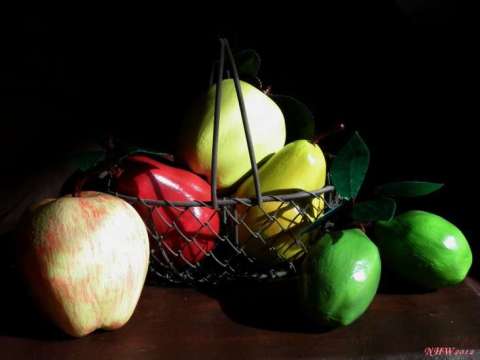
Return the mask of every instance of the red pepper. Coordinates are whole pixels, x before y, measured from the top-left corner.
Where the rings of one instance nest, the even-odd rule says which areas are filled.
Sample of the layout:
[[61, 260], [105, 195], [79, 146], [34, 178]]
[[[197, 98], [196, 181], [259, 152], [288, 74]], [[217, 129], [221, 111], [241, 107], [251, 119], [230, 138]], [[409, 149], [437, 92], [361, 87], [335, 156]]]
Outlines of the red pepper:
[[[182, 207], [160, 206], [151, 208], [136, 202], [135, 207], [144, 220], [147, 226], [154, 226], [161, 239], [162, 245], [170, 259], [177, 265], [185, 264], [184, 260], [172, 254], [167, 247], [177, 253], [181, 253], [185, 259], [194, 264], [200, 261], [210, 251], [215, 247], [216, 237], [220, 229], [220, 219], [218, 214], [214, 209], [207, 207]], [[175, 201], [211, 201], [210, 185], [204, 179], [193, 173], [183, 169], [173, 167], [162, 163], [143, 155], [135, 155], [126, 160], [121, 174], [117, 179], [117, 191], [122, 194], [139, 197], [143, 199]], [[152, 244], [152, 248], [156, 248], [157, 244]], [[185, 239], [182, 234], [190, 240]]]

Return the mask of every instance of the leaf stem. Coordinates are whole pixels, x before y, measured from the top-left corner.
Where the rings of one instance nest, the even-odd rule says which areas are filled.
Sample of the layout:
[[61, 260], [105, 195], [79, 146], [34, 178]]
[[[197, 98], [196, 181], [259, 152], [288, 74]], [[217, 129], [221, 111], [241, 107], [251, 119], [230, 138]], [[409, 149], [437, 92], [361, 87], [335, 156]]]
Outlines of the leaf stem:
[[345, 130], [345, 125], [343, 122], [339, 122], [333, 127], [326, 131], [321, 133], [314, 137], [311, 141], [313, 144], [317, 144], [321, 141], [336, 134]]

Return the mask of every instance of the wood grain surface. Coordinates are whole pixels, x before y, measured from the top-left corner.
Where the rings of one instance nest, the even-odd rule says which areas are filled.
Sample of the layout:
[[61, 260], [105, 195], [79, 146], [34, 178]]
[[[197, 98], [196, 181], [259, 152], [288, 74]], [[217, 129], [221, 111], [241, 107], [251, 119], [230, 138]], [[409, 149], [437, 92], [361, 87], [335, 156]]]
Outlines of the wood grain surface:
[[384, 358], [401, 359], [424, 358], [425, 347], [454, 347], [458, 349], [473, 350], [474, 354], [463, 358], [480, 358], [480, 286], [476, 280], [469, 278], [461, 285], [432, 292], [422, 293], [383, 287], [366, 314], [351, 326], [330, 330], [314, 328], [306, 325], [299, 315], [292, 284], [287, 282], [269, 285], [235, 284], [211, 292], [182, 288], [167, 288], [148, 286], [144, 289], [140, 302], [130, 322], [120, 330], [110, 332], [100, 331], [81, 339], [71, 339], [63, 335], [38, 315], [15, 276], [5, 270], [2, 274], [3, 287], [0, 311], [0, 359], [227, 359], [308, 358], [313, 359]]

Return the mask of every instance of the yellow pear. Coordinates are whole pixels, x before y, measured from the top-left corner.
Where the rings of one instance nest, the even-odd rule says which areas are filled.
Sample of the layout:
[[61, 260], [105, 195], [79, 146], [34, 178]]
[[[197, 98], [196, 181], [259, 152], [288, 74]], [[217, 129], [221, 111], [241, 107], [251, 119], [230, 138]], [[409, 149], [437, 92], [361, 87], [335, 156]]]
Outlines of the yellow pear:
[[[305, 221], [304, 224], [300, 224], [281, 232], [273, 237], [268, 239], [267, 245], [261, 245], [264, 243], [249, 246], [250, 252], [256, 259], [264, 264], [273, 265], [287, 261], [294, 261], [303, 256], [309, 247], [312, 240], [318, 234], [318, 230], [314, 230], [310, 232], [305, 232], [310, 224], [310, 221]], [[262, 241], [260, 240], [252, 238], [247, 241], [254, 242]]]
[[[248, 173], [251, 168], [250, 160], [237, 93], [232, 79], [226, 79], [221, 82], [222, 96], [220, 106], [219, 137], [218, 148], [217, 187], [222, 190], [230, 189], [235, 185]], [[257, 162], [278, 151], [285, 145], [286, 131], [284, 117], [280, 109], [271, 98], [255, 87], [245, 82], [239, 82], [242, 91], [254, 150]], [[212, 149], [216, 93], [216, 87], [214, 84], [205, 96], [200, 99], [183, 125], [182, 136], [178, 156], [196, 173], [204, 176], [211, 182]]]
[[[310, 223], [320, 215], [324, 206], [323, 199], [315, 197], [310, 197], [305, 199], [285, 202], [279, 201], [270, 201], [251, 207], [238, 204], [237, 209], [240, 218], [248, 227], [250, 231], [244, 225], [239, 225], [239, 240], [248, 254], [258, 258], [264, 258], [265, 250], [271, 247], [278, 250], [277, 254], [287, 261], [301, 250], [289, 232], [299, 225]], [[320, 189], [325, 185], [326, 177], [326, 162], [322, 151], [318, 145], [306, 140], [297, 140], [285, 146], [271, 157], [259, 170], [259, 178], [263, 195], [275, 195], [302, 190], [307, 191], [312, 191]], [[255, 190], [253, 176], [249, 176], [239, 187], [235, 196], [242, 198], [255, 196]], [[256, 238], [251, 232], [258, 234], [262, 239]]]

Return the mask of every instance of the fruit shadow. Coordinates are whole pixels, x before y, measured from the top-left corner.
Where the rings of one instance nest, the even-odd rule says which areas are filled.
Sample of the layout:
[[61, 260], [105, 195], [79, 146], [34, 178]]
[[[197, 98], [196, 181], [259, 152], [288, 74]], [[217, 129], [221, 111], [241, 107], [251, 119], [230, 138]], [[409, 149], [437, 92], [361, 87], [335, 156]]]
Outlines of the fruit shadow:
[[71, 338], [64, 334], [45, 319], [37, 309], [29, 295], [19, 274], [13, 262], [14, 252], [10, 235], [1, 235], [0, 242], [3, 245], [0, 257], [0, 280], [2, 284], [2, 295], [0, 298], [0, 336], [18, 337], [39, 340], [67, 340]]
[[222, 285], [222, 286], [213, 290], [200, 290], [209, 296], [215, 298], [219, 303], [222, 310], [229, 319], [239, 324], [255, 328], [279, 332], [314, 333], [323, 333], [332, 330], [329, 328], [307, 322], [303, 316], [297, 298], [297, 287], [296, 280], [282, 280], [274, 282], [235, 281], [235, 283]]
[[[303, 316], [298, 298], [298, 286], [296, 278], [271, 282], [239, 281], [230, 284], [226, 284], [214, 289], [198, 289], [217, 300], [222, 310], [228, 318], [239, 324], [255, 328], [279, 332], [312, 333], [325, 333], [335, 329], [308, 322]], [[418, 287], [414, 285], [402, 282], [389, 272], [383, 271], [378, 293], [387, 295], [414, 294], [426, 294], [435, 291]]]
[[425, 294], [434, 292], [435, 290], [431, 289], [427, 289], [414, 284], [408, 282], [398, 277], [386, 267], [383, 267], [382, 270], [380, 284], [377, 292], [380, 294], [391, 295], [402, 295], [421, 294]]

